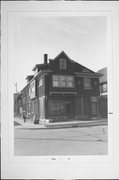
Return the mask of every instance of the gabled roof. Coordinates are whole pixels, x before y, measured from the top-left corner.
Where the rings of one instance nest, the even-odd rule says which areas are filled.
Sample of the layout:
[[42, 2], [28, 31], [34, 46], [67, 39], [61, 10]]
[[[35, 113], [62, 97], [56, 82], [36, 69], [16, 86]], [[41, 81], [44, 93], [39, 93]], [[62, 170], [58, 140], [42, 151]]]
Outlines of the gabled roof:
[[104, 68], [103, 68], [96, 72], [103, 74], [102, 75], [102, 77], [100, 79], [100, 83], [108, 82], [107, 81], [107, 67], [106, 67]]
[[70, 60], [71, 60], [67, 54], [63, 51], [61, 51], [54, 59], [54, 60], [61, 56], [62, 55], [63, 55], [69, 59]]
[[[93, 73], [97, 73], [84, 66], [75, 61], [70, 58], [69, 57], [64, 51], [61, 51], [54, 59], [54, 60], [63, 55], [64, 56], [72, 63], [76, 63], [78, 67], [79, 65], [82, 69], [82, 72], [85, 73], [90, 73], [88, 72]], [[52, 58], [51, 61], [53, 61]]]

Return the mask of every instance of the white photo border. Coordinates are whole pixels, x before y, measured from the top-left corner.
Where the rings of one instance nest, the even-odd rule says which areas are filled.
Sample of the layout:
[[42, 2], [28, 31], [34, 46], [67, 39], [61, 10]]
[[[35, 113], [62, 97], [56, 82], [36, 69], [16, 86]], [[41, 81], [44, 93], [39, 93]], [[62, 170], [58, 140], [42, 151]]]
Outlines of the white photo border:
[[[117, 161], [118, 157], [119, 151], [117, 151], [119, 148], [117, 145], [116, 140], [118, 140], [119, 135], [117, 127], [119, 123], [118, 120], [117, 106], [114, 106], [116, 98], [115, 99], [118, 87], [115, 91], [115, 76], [117, 79], [117, 74], [115, 74], [117, 64], [118, 50], [118, 41], [117, 43], [118, 31], [117, 23], [118, 21], [118, 10], [119, 4], [103, 3], [64, 2], [6, 2], [8, 1], [0, 3], [2, 4], [2, 56], [1, 60], [2, 70], [1, 72], [2, 76], [1, 104], [2, 104], [1, 110], [2, 128], [2, 169], [3, 177], [8, 178], [63, 178], [61, 179], [68, 178], [107, 178], [111, 177], [113, 178], [118, 169], [117, 167], [119, 161]], [[32, 11], [32, 16], [70, 16], [97, 16], [107, 16], [108, 55], [109, 60], [108, 69], [108, 123], [108, 155], [91, 156], [41, 156], [43, 157], [35, 156], [14, 156], [14, 135], [13, 112], [13, 86], [11, 77], [9, 72], [10, 66], [9, 53], [10, 55], [9, 44], [11, 39], [9, 39], [10, 29], [12, 18], [14, 15], [19, 16], [30, 16]], [[114, 172], [111, 172], [112, 164], [115, 168]], [[73, 172], [70, 171], [73, 167]], [[104, 168], [106, 169], [104, 173]]]

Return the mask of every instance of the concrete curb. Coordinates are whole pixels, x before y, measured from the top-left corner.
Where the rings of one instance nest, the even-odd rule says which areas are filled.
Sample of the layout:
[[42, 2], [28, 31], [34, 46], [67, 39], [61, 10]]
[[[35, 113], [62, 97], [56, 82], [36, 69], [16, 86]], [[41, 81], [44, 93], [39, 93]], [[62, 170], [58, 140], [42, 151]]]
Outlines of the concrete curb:
[[78, 127], [82, 127], [97, 126], [102, 125], [106, 125], [109, 123], [102, 121], [104, 122], [84, 122], [86, 123], [79, 122], [65, 123], [59, 124], [61, 123], [57, 124], [59, 123], [53, 124], [55, 123], [51, 124], [53, 123], [44, 123], [43, 125], [47, 128], [65, 128]]
[[85, 127], [94, 126], [107, 125], [108, 123], [108, 121], [106, 120], [100, 120], [84, 121], [80, 121], [66, 122], [52, 123], [40, 122], [39, 124], [35, 124], [26, 122], [26, 123], [20, 121], [22, 120], [16, 119], [14, 120], [20, 124], [22, 125], [18, 126], [15, 126], [16, 129], [22, 129], [20, 128], [27, 129], [51, 129], [64, 128], [79, 127]]

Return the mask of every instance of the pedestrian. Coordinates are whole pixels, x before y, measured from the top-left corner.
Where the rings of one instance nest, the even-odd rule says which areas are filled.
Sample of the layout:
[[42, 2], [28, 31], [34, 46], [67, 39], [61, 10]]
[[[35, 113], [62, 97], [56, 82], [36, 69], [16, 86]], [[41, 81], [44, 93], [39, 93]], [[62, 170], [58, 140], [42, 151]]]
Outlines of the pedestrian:
[[26, 123], [26, 116], [27, 115], [23, 114], [23, 118], [25, 123]]
[[35, 124], [39, 124], [39, 120], [37, 114], [35, 114], [33, 118], [34, 125]]

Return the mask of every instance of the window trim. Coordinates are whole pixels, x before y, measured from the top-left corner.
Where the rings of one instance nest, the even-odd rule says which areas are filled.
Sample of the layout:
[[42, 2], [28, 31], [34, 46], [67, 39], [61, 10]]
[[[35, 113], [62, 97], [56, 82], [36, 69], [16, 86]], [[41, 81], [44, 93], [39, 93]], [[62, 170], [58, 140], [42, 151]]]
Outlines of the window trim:
[[[84, 89], [87, 90], [91, 90], [92, 89], [91, 78], [85, 77], [84, 80]], [[90, 87], [85, 87], [85, 81], [88, 80]]]
[[[40, 78], [38, 81], [38, 87], [41, 87], [43, 84], [43, 78]], [[39, 82], [42, 81], [41, 85], [40, 86]]]
[[[60, 59], [60, 69], [66, 69], [66, 59]], [[62, 67], [62, 61], [64, 63], [64, 67]]]
[[[36, 97], [36, 81], [35, 80], [31, 82], [30, 87], [30, 99], [32, 99]], [[33, 90], [34, 90], [34, 91], [33, 92]]]
[[[59, 85], [58, 86], [54, 86], [53, 82], [54, 84], [54, 82], [58, 82], [58, 85], [59, 83], [58, 75], [52, 75], [52, 85], [54, 87], [59, 87]], [[56, 78], [54, 81], [54, 77], [57, 77], [57, 81]]]
[[[72, 75], [52, 75], [52, 85], [53, 87], [62, 88], [74, 88], [74, 76]], [[65, 78], [64, 82], [65, 80], [65, 86], [61, 86], [61, 76], [64, 76]], [[55, 81], [58, 82], [58, 86], [54, 86], [53, 82]], [[72, 86], [68, 86], [68, 82], [73, 82], [72, 83]], [[57, 76], [57, 80], [53, 80], [53, 76], [54, 77]], [[69, 81], [68, 78], [68, 77], [72, 77], [72, 80]]]

